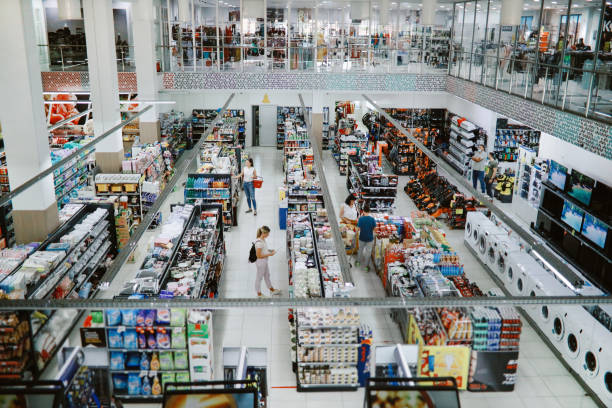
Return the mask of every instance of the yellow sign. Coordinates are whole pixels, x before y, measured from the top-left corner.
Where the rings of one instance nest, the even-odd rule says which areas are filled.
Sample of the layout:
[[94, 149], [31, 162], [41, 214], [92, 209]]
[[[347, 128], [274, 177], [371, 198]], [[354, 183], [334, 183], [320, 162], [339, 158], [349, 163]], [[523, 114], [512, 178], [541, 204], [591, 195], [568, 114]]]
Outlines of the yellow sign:
[[452, 377], [456, 378], [458, 389], [465, 390], [467, 386], [467, 379], [470, 361], [470, 348], [463, 346], [424, 346], [421, 350], [418, 372], [418, 376], [423, 377]]
[[270, 101], [269, 97], [267, 93], [265, 93], [263, 98], [262, 103], [264, 103], [269, 104], [270, 102]]

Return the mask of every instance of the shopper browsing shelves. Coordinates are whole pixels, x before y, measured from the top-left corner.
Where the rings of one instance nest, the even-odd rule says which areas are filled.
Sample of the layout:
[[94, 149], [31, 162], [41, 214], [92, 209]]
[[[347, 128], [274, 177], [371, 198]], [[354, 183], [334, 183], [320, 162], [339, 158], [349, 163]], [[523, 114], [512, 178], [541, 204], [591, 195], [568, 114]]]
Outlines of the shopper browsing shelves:
[[498, 167], [498, 162], [494, 157], [493, 153], [488, 153], [488, 162], [486, 168], [485, 176], [486, 192], [489, 197], [493, 198], [492, 189], [492, 185], [496, 178]]
[[345, 202], [341, 205], [340, 212], [340, 218], [342, 223], [353, 225], [357, 225], [358, 214], [356, 207], [356, 201], [355, 197], [351, 194], [346, 198]]
[[477, 182], [480, 182], [481, 191], [484, 195], [485, 191], [485, 184], [484, 175], [486, 155], [484, 145], [479, 143], [478, 149], [471, 158], [472, 162], [472, 176], [473, 188], [477, 190]]
[[370, 210], [369, 204], [366, 202], [363, 207], [363, 211], [361, 216], [358, 220], [359, 234], [359, 241], [358, 264], [361, 263], [366, 271], [369, 271], [369, 265], [371, 262], [371, 256], [373, 247], [374, 239], [373, 231], [376, 226], [376, 220], [369, 214]]
[[246, 212], [247, 213], [254, 211], [254, 215], [257, 215], [257, 207], [255, 197], [255, 193], [253, 180], [257, 178], [257, 174], [253, 164], [253, 159], [249, 157], [246, 161], [241, 173], [240, 176], [243, 180], [243, 185], [247, 200], [249, 208]]
[[266, 238], [269, 236], [270, 230], [268, 226], [263, 226], [257, 230], [257, 239], [255, 242], [255, 246], [257, 258], [255, 262], [257, 270], [257, 274], [255, 283], [255, 287], [258, 297], [263, 297], [261, 290], [261, 282], [264, 278], [267, 287], [272, 295], [281, 295], [281, 290], [273, 288], [270, 279], [270, 273], [268, 259], [271, 256], [275, 255], [276, 251], [274, 250], [269, 250], [267, 245]]

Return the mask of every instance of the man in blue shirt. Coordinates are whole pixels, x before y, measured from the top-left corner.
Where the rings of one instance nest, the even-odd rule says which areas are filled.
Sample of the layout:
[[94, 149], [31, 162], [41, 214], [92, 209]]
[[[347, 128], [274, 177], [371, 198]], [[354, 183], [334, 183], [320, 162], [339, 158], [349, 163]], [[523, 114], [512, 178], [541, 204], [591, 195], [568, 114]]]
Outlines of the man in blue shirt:
[[359, 227], [359, 242], [358, 265], [361, 263], [366, 271], [369, 271], [369, 265], [371, 262], [371, 257], [374, 240], [374, 236], [373, 232], [376, 225], [375, 219], [369, 215], [370, 209], [368, 202], [364, 204], [362, 215], [359, 217], [357, 226]]

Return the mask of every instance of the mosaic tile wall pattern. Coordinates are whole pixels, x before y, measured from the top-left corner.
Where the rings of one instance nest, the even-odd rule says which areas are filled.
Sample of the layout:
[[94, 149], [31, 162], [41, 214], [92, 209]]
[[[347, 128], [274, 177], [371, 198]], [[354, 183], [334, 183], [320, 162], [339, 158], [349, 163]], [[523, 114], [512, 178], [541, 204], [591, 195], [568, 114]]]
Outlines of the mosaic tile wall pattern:
[[446, 91], [446, 74], [384, 74], [330, 73], [230, 73], [164, 73], [162, 83], [165, 90], [212, 89], [270, 89], [331, 90], [364, 91], [403, 91], [442, 92]]
[[[42, 72], [41, 74], [43, 89], [46, 92], [79, 91], [89, 90], [89, 72], [71, 72], [65, 71], [63, 72]], [[122, 72], [118, 74], [118, 83], [120, 92], [137, 92], [137, 81], [135, 72]]]
[[447, 81], [447, 91], [450, 93], [525, 124], [608, 159], [612, 159], [612, 126], [608, 125], [567, 112], [563, 112], [553, 108], [468, 81], [448, 76]]

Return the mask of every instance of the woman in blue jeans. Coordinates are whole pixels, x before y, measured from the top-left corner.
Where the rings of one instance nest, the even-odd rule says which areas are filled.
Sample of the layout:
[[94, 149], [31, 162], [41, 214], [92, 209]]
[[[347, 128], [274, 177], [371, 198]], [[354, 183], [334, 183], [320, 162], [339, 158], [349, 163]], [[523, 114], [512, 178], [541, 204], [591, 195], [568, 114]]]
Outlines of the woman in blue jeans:
[[257, 176], [256, 170], [253, 165], [253, 158], [248, 158], [245, 163], [245, 165], [242, 170], [241, 175], [243, 179], [243, 187], [246, 195], [247, 201], [249, 208], [246, 212], [247, 213], [254, 211], [254, 215], [257, 215], [257, 209], [255, 197], [255, 191], [253, 181]]

